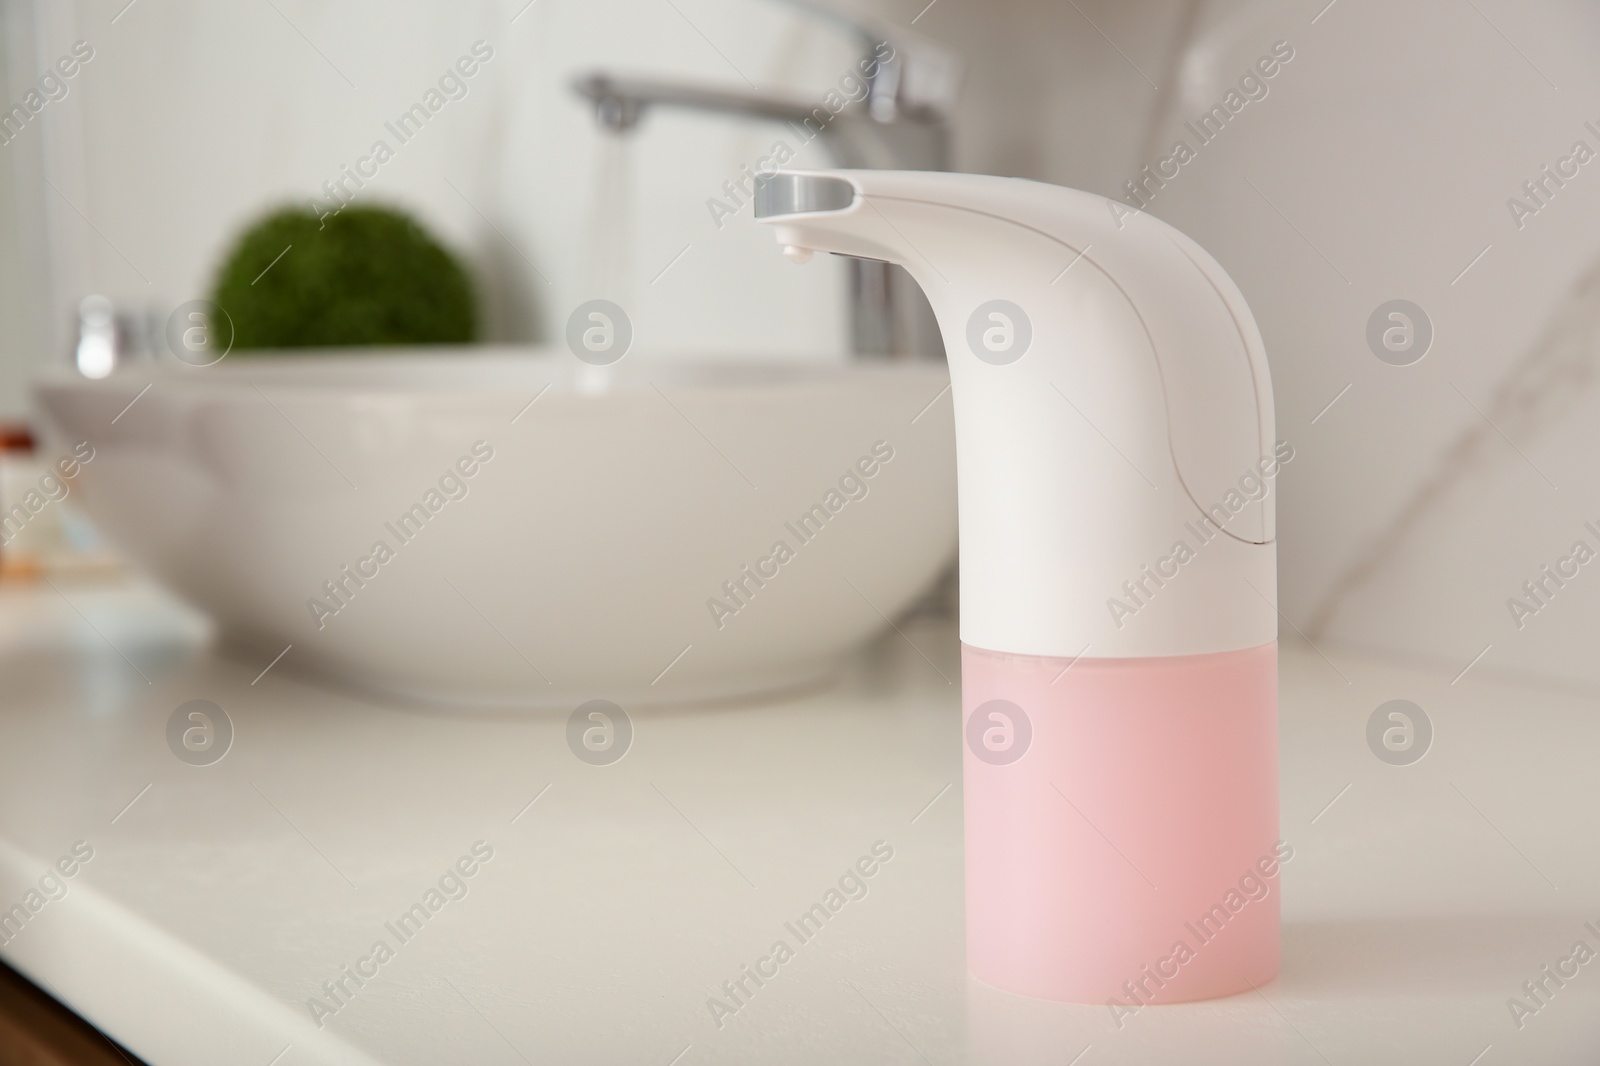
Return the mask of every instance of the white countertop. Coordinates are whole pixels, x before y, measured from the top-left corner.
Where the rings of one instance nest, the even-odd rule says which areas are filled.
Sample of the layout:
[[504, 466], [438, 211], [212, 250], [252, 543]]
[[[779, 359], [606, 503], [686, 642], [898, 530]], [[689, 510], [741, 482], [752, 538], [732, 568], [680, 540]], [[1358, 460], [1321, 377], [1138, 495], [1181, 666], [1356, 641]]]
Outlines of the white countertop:
[[[9, 908], [81, 840], [94, 854], [0, 951], [1, 955], [155, 1066], [341, 1063], [892, 1063], [1479, 1064], [1600, 1062], [1600, 959], [1582, 966], [1519, 1031], [1506, 1002], [1583, 940], [1599, 952], [1600, 856], [1600, 700], [1495, 681], [1484, 672], [1402, 665], [1346, 652], [1285, 647], [1282, 657], [1282, 833], [1296, 851], [1283, 870], [1284, 972], [1257, 995], [1145, 1010], [1115, 1026], [1106, 1007], [1051, 1004], [1008, 996], [968, 979], [963, 956], [958, 644], [949, 625], [924, 623], [887, 636], [837, 686], [754, 706], [635, 712], [632, 750], [611, 766], [588, 765], [567, 747], [565, 717], [459, 716], [385, 705], [301, 681], [289, 655], [273, 668], [208, 651], [194, 622], [140, 585], [0, 588], [0, 907]], [[785, 928], [880, 840], [894, 850], [867, 886], [718, 1027], [707, 1001], [788, 935]], [[1367, 717], [1389, 698], [1415, 700], [1434, 722], [1433, 749], [1411, 766], [1386, 765], [1366, 747]], [[181, 762], [165, 739], [172, 710], [194, 698], [221, 705], [236, 729], [231, 751], [212, 766]], [[387, 928], [481, 840], [494, 852], [405, 943]], [[308, 1003], [379, 942], [398, 946], [318, 1029]]]

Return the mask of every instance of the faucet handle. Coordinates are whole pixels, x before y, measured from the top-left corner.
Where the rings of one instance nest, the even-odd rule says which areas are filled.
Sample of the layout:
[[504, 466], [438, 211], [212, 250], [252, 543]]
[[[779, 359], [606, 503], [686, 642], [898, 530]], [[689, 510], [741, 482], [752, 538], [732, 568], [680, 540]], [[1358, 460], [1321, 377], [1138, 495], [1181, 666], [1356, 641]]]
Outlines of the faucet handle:
[[869, 79], [868, 112], [875, 121], [890, 122], [904, 115], [945, 118], [953, 110], [961, 79], [960, 61], [954, 52], [919, 34], [909, 33], [897, 27], [885, 27], [883, 40], [874, 44], [873, 56], [879, 63], [877, 73]]
[[927, 37], [882, 20], [844, 11], [823, 0], [783, 0], [785, 4], [840, 27], [857, 38], [866, 52], [862, 62], [872, 67], [865, 75], [869, 88], [867, 111], [876, 122], [887, 123], [908, 115], [924, 118], [949, 116], [959, 89], [961, 70], [957, 53]]

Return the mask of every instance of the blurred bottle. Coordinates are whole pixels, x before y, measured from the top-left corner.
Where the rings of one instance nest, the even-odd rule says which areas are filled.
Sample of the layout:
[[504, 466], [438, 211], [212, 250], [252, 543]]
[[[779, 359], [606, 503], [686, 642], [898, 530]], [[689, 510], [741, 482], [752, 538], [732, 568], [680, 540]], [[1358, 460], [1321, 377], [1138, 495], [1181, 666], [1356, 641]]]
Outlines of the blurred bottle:
[[40, 452], [29, 426], [0, 424], [0, 580], [23, 580], [45, 576], [76, 577], [113, 575], [122, 566], [70, 497], [77, 491], [82, 464], [68, 455], [52, 460]]
[[40, 549], [52, 539], [43, 507], [37, 514], [27, 509], [26, 495], [44, 472], [37, 459], [35, 441], [28, 427], [20, 425], [0, 425], [0, 579], [31, 577], [37, 573]]

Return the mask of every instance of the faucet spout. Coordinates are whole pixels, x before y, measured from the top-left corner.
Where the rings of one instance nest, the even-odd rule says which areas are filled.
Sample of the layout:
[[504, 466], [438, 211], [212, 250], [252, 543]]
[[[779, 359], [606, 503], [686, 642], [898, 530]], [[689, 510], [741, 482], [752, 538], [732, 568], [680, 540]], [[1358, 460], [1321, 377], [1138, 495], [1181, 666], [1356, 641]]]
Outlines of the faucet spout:
[[633, 129], [650, 106], [663, 106], [783, 122], [803, 123], [811, 114], [811, 108], [802, 102], [780, 96], [640, 78], [622, 78], [603, 72], [594, 72], [575, 79], [573, 88], [594, 105], [597, 121], [611, 132], [627, 132]]
[[[949, 169], [947, 107], [954, 83], [954, 62], [935, 46], [847, 18], [812, 0], [787, 0], [793, 6], [842, 25], [857, 37], [865, 52], [859, 66], [865, 90], [856, 107], [831, 109], [818, 100], [733, 87], [712, 86], [595, 71], [576, 78], [572, 88], [592, 104], [598, 125], [614, 134], [634, 131], [650, 109], [664, 107], [784, 124], [793, 129], [801, 144], [817, 139], [839, 167], [860, 170], [941, 171]], [[851, 345], [860, 357], [944, 356], [936, 321], [922, 291], [899, 266], [860, 259], [851, 262]]]

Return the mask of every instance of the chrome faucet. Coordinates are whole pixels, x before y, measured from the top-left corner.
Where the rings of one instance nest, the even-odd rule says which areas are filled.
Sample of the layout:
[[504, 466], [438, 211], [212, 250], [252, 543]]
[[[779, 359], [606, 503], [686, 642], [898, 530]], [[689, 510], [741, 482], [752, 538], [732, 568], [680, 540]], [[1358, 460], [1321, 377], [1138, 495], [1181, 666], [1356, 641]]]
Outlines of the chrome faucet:
[[[798, 97], [592, 72], [575, 80], [574, 89], [593, 103], [597, 121], [607, 130], [623, 136], [633, 130], [650, 107], [665, 106], [790, 124], [806, 142], [817, 137], [841, 167], [868, 169], [945, 170], [949, 167], [947, 111], [954, 80], [955, 62], [939, 47], [837, 12], [813, 0], [785, 0], [790, 4], [844, 28], [861, 43], [863, 95], [836, 114], [817, 102]], [[919, 287], [902, 268], [878, 261], [850, 259], [852, 352], [863, 358], [943, 357], [943, 349], [934, 315]]]

